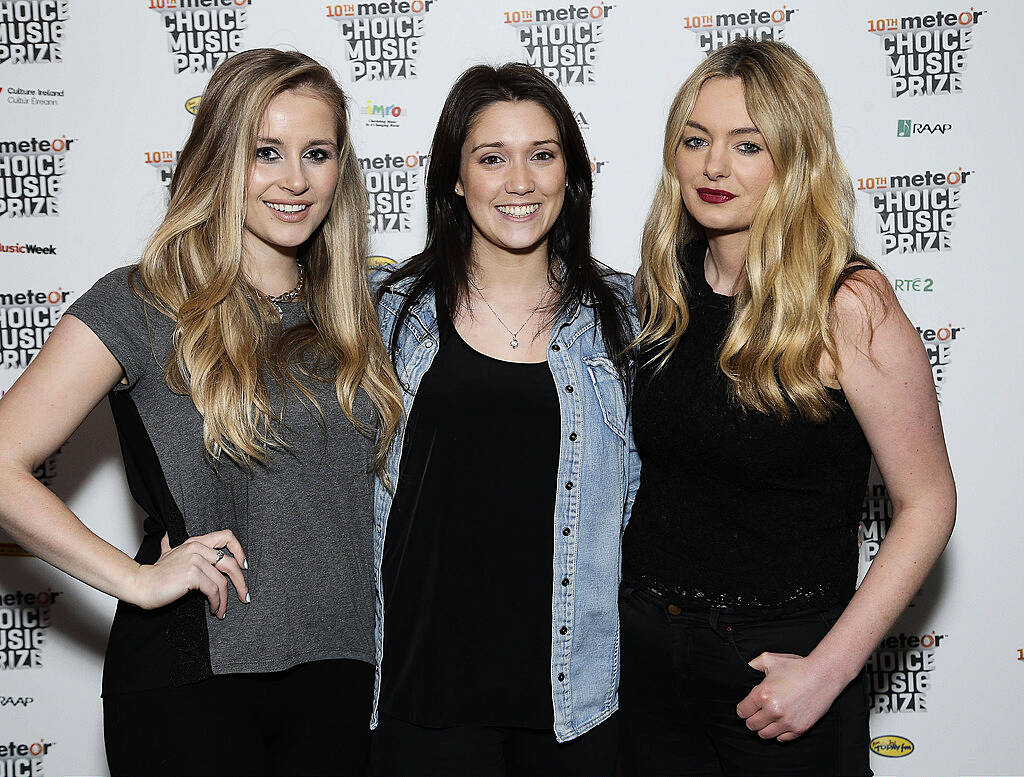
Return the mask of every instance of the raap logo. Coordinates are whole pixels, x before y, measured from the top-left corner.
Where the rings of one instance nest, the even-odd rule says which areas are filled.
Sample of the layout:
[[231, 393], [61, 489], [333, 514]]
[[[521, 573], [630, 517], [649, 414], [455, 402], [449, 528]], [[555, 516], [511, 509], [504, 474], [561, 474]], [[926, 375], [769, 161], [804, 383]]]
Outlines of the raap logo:
[[69, 0], [0, 0], [0, 64], [7, 63], [16, 64], [64, 61], [62, 46], [65, 33], [65, 24], [69, 17]]
[[757, 9], [736, 13], [700, 14], [682, 17], [683, 27], [696, 34], [699, 47], [705, 54], [709, 54], [740, 38], [749, 38], [753, 40], [784, 40], [786, 26], [799, 9], [790, 9], [785, 5], [772, 9]]
[[927, 134], [932, 135], [937, 134], [944, 135], [952, 129], [952, 123], [916, 123], [909, 119], [901, 119], [897, 121], [897, 137], [910, 137], [915, 134], [918, 135]]
[[948, 376], [948, 368], [954, 343], [965, 328], [947, 324], [947, 325], [935, 328], [916, 327], [927, 352], [932, 369], [936, 394], [940, 403], [942, 402], [942, 391]]
[[504, 11], [504, 22], [515, 29], [518, 42], [524, 49], [526, 63], [536, 68], [560, 85], [596, 83], [595, 67], [598, 59], [599, 45], [604, 41], [604, 23], [616, 6], [602, 1], [594, 5], [570, 5], [565, 7]]
[[180, 151], [174, 151], [164, 150], [162, 151], [150, 151], [144, 152], [145, 163], [157, 171], [161, 182], [165, 187], [169, 188], [180, 155]]
[[371, 99], [360, 109], [360, 113], [363, 117], [367, 127], [378, 127], [395, 128], [401, 126], [401, 120], [404, 114], [404, 110], [402, 106], [395, 104], [376, 103]]
[[66, 154], [76, 140], [62, 135], [53, 139], [34, 138], [0, 141], [0, 216], [18, 217], [55, 215], [59, 213], [57, 196], [61, 189], [61, 178], [66, 171]]
[[5, 744], [0, 742], [0, 777], [45, 777], [45, 758], [56, 744], [41, 737], [41, 740], [24, 743], [19, 743], [12, 740]]
[[[43, 651], [51, 621], [51, 609], [63, 592], [48, 589], [37, 593], [26, 593], [21, 590], [0, 594], [0, 670], [41, 668], [43, 664]], [[0, 749], [0, 757], [5, 754]]]
[[915, 748], [913, 742], [905, 737], [897, 735], [885, 735], [872, 739], [870, 743], [870, 748], [872, 752], [878, 755], [886, 757], [904, 757], [914, 752]]
[[0, 696], [0, 709], [7, 707], [27, 707], [36, 701], [33, 697], [15, 696]]
[[353, 81], [407, 79], [417, 77], [417, 62], [427, 14], [437, 0], [384, 0], [380, 2], [364, 2], [327, 5], [326, 17], [338, 23], [340, 33], [346, 42], [345, 49]]
[[[65, 95], [64, 90], [56, 90], [40, 88], [36, 89], [24, 89], [16, 87], [7, 87], [7, 104], [17, 104], [48, 107], [58, 106]], [[1, 93], [4, 88], [0, 88]]]
[[0, 243], [0, 253], [6, 253], [26, 255], [56, 255], [57, 251], [55, 245], [43, 245], [32, 243], [19, 243], [5, 244]]
[[977, 11], [972, 7], [968, 10], [949, 12], [939, 10], [926, 15], [868, 19], [868, 31], [879, 36], [885, 57], [887, 74], [891, 78], [891, 97], [962, 93], [962, 75], [966, 65], [966, 51], [973, 47], [974, 28], [985, 11]]
[[931, 673], [936, 667], [936, 652], [948, 636], [932, 630], [921, 634], [902, 633], [887, 636], [869, 658], [866, 665], [872, 713], [902, 712], [923, 712], [927, 710], [927, 693], [931, 685]]
[[386, 154], [374, 157], [360, 157], [359, 161], [368, 194], [370, 227], [374, 232], [381, 233], [409, 231], [412, 227], [412, 213], [418, 191], [421, 185], [423, 168], [429, 159], [429, 155], [417, 153], [405, 155]]
[[197, 115], [202, 98], [202, 96], [200, 95], [189, 98], [184, 104], [184, 107], [187, 112], [193, 116]]
[[19, 292], [0, 292], [0, 367], [11, 369], [25, 368], [39, 350], [60, 318], [64, 304], [73, 293], [59, 288], [48, 291], [37, 291], [30, 289]]
[[248, 26], [248, 7], [253, 0], [147, 0], [147, 6], [161, 15], [163, 27], [167, 35], [168, 46], [173, 58], [175, 73], [210, 73], [229, 56], [243, 49], [243, 32]]
[[882, 248], [885, 254], [940, 251], [951, 250], [951, 232], [956, 223], [955, 212], [961, 205], [961, 187], [974, 172], [959, 167], [954, 170], [935, 173], [929, 170], [924, 173], [857, 178], [858, 189], [868, 193], [872, 210], [877, 214], [877, 230], [882, 236]]

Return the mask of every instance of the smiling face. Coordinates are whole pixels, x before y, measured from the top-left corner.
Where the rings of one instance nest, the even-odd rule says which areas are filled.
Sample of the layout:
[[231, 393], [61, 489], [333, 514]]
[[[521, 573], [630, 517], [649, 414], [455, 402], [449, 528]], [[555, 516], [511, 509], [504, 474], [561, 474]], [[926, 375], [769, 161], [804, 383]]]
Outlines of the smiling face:
[[250, 256], [284, 255], [294, 257], [297, 249], [323, 221], [332, 203], [339, 175], [336, 121], [331, 109], [325, 102], [311, 93], [300, 89], [282, 92], [271, 100], [262, 118], [258, 133], [255, 156], [248, 176], [243, 247]]
[[482, 111], [470, 129], [462, 148], [460, 172], [455, 191], [464, 198], [473, 223], [472, 251], [479, 256], [481, 252], [520, 255], [546, 249], [547, 235], [557, 219], [563, 204], [566, 181], [565, 163], [557, 127], [550, 114], [538, 102], [495, 102]]
[[710, 235], [748, 231], [763, 197], [774, 176], [774, 164], [763, 137], [749, 117], [744, 98], [744, 88], [741, 79], [718, 76], [710, 79], [702, 86], [675, 155], [676, 174], [681, 188], [684, 207]]

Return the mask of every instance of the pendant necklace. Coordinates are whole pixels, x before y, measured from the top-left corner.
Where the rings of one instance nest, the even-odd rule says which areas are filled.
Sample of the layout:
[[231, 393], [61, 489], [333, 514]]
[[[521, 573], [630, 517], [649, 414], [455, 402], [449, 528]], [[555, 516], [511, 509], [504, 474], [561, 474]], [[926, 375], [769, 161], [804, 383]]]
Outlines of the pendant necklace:
[[481, 288], [472, 277], [468, 277], [469, 282], [477, 292], [480, 297], [499, 323], [508, 333], [511, 337], [508, 345], [513, 349], [517, 349], [520, 344], [518, 336], [526, 326], [533, 318], [541, 308], [550, 288], [545, 289], [538, 303], [529, 316], [517, 330], [513, 331], [506, 325], [497, 312], [484, 296]]

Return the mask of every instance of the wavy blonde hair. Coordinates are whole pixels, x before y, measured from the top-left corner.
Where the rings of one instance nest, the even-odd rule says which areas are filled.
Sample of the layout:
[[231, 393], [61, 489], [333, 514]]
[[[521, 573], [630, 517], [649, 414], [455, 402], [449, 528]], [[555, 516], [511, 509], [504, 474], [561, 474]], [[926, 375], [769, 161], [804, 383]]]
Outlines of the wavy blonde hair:
[[[230, 57], [212, 74], [173, 177], [167, 214], [144, 251], [137, 274], [136, 291], [177, 322], [165, 380], [172, 391], [190, 396], [202, 416], [204, 449], [214, 461], [225, 455], [245, 466], [267, 461], [269, 449], [284, 445], [273, 424], [280, 421], [281, 411], [272, 407], [263, 376], [265, 368], [286, 395], [289, 391], [322, 412], [295, 372], [315, 380], [335, 383], [338, 403], [346, 417], [368, 438], [374, 433], [355, 418], [352, 404], [361, 387], [374, 405], [380, 422], [373, 467], [380, 473], [402, 412], [400, 391], [379, 332], [377, 314], [368, 288], [366, 195], [362, 176], [349, 137], [346, 98], [328, 70], [305, 54], [258, 48]], [[281, 332], [277, 311], [245, 278], [242, 259], [247, 177], [254, 160], [259, 126], [269, 102], [286, 90], [302, 90], [323, 101], [336, 117], [339, 179], [328, 215], [297, 253], [305, 272], [305, 306], [310, 322]]]
[[743, 285], [735, 300], [733, 317], [719, 355], [719, 364], [741, 406], [787, 419], [795, 411], [803, 418], [824, 422], [836, 408], [818, 373], [823, 352], [839, 365], [833, 326], [835, 295], [855, 267], [877, 268], [856, 252], [853, 224], [855, 197], [851, 179], [837, 152], [828, 101], [823, 86], [806, 62], [790, 46], [772, 41], [757, 42], [741, 39], [709, 55], [684, 82], [673, 100], [666, 125], [662, 175], [643, 233], [635, 296], [643, 327], [636, 343], [647, 355], [647, 363], [663, 367], [689, 323], [688, 290], [680, 263], [686, 248], [703, 237], [705, 231], [684, 208], [674, 160], [699, 91], [710, 78], [741, 78], [747, 111], [764, 138], [776, 171], [751, 224]]

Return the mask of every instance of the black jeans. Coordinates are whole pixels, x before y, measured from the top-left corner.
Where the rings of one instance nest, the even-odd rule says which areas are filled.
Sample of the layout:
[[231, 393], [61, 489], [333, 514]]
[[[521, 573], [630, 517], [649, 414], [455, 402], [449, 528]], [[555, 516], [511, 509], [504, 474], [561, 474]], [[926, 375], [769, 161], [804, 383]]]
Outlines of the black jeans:
[[369, 744], [369, 723], [374, 666], [361, 661], [337, 659], [307, 663], [283, 672], [221, 675], [191, 685], [109, 695], [104, 698], [104, 729], [108, 766], [113, 777], [155, 775], [166, 777], [190, 775], [329, 775], [364, 777]]
[[765, 676], [746, 663], [765, 651], [808, 655], [841, 614], [842, 608], [774, 617], [751, 616], [720, 609], [672, 614], [663, 598], [643, 589], [624, 586], [620, 596], [622, 659], [620, 693], [625, 777], [645, 777], [695, 775], [805, 775], [819, 777], [827, 775], [871, 775], [869, 760], [868, 698], [865, 673], [845, 688], [822, 719], [798, 739], [785, 743], [762, 739], [736, 714], [736, 706]]
[[509, 727], [481, 726], [459, 726], [447, 728], [425, 728], [382, 715], [371, 741], [370, 774], [376, 777], [612, 777], [615, 773], [619, 739], [619, 715], [615, 714], [595, 728], [568, 743], [558, 744], [552, 731]]

